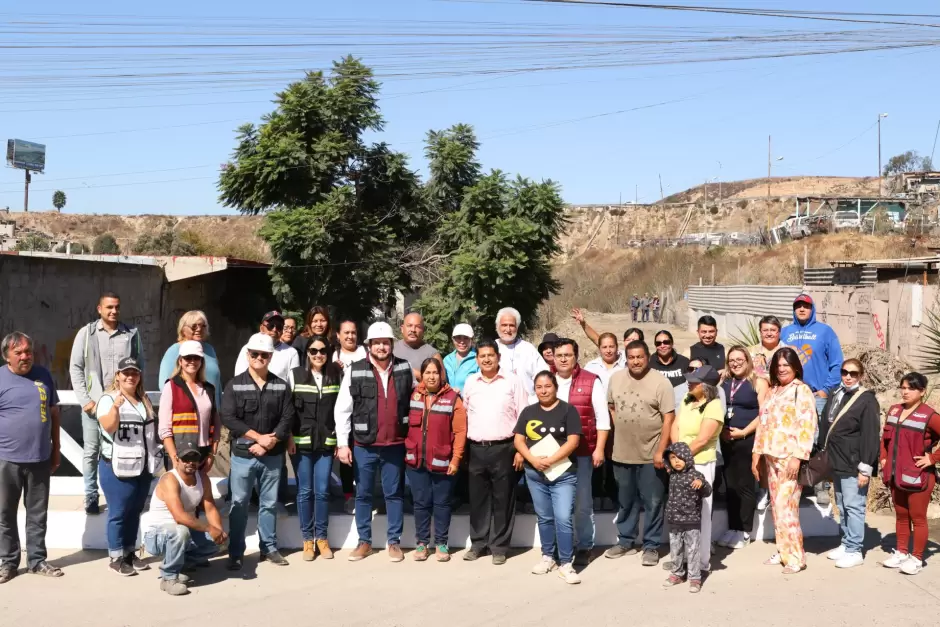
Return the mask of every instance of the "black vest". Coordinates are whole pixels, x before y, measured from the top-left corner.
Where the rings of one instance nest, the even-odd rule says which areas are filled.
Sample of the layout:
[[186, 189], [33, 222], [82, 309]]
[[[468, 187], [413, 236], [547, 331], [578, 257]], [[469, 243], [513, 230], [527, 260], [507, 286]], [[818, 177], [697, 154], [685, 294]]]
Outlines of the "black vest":
[[[370, 445], [375, 442], [378, 431], [378, 380], [371, 360], [367, 358], [350, 364], [350, 390], [353, 401], [353, 410], [351, 418], [353, 438], [361, 445]], [[414, 385], [414, 376], [409, 361], [392, 356], [390, 375], [397, 395], [397, 435], [403, 439], [407, 436], [411, 396]]]
[[340, 380], [334, 365], [328, 363], [323, 373], [322, 387], [318, 389], [309, 367], [298, 367], [292, 370], [294, 384], [293, 391], [293, 401], [296, 412], [296, 417], [292, 425], [292, 432], [295, 444], [299, 451], [330, 451], [337, 445], [335, 429], [334, 410], [340, 387]]

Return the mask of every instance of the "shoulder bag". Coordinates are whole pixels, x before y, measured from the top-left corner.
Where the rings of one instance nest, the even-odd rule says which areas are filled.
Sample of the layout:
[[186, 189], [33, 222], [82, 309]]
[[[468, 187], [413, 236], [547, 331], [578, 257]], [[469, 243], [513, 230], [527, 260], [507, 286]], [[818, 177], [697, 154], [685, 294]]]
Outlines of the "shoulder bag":
[[801, 463], [798, 478], [800, 486], [811, 487], [831, 478], [833, 471], [828, 458], [827, 447], [829, 438], [839, 420], [859, 397], [865, 392], [865, 388], [859, 387], [855, 394], [844, 404], [836, 417], [829, 426], [826, 438], [822, 448], [808, 460]]

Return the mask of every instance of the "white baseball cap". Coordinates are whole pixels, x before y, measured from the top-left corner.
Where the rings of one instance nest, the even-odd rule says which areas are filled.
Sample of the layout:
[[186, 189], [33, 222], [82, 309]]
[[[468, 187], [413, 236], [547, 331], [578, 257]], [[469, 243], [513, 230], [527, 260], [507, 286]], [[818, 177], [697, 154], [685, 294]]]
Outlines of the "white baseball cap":
[[193, 340], [184, 341], [180, 346], [179, 351], [179, 357], [196, 356], [203, 358], [205, 356], [202, 344], [198, 341]]
[[369, 342], [376, 339], [387, 339], [394, 340], [395, 338], [394, 333], [390, 325], [386, 322], [380, 322], [382, 321], [374, 323], [368, 328], [366, 342]]
[[274, 346], [272, 338], [268, 335], [260, 333], [253, 334], [247, 344], [246, 349], [250, 351], [256, 351], [270, 353], [274, 353]]
[[474, 333], [473, 329], [470, 324], [464, 323], [460, 323], [455, 326], [452, 333], [452, 337], [463, 336], [468, 337], [472, 339], [474, 337]]

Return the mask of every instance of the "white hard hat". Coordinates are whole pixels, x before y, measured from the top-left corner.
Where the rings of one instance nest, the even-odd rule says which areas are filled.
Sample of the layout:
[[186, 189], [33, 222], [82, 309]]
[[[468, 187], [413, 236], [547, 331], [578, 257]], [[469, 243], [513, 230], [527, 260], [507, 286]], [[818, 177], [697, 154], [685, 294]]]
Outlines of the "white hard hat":
[[376, 339], [387, 339], [394, 340], [394, 333], [390, 325], [386, 322], [379, 321], [372, 324], [368, 329], [366, 340], [366, 343]]
[[452, 333], [452, 337], [464, 336], [468, 337], [472, 339], [474, 337], [474, 333], [473, 329], [469, 324], [465, 323], [460, 323], [455, 326]]
[[274, 346], [272, 338], [268, 335], [261, 333], [256, 333], [250, 338], [246, 347], [248, 351], [256, 351], [270, 353], [274, 353]]

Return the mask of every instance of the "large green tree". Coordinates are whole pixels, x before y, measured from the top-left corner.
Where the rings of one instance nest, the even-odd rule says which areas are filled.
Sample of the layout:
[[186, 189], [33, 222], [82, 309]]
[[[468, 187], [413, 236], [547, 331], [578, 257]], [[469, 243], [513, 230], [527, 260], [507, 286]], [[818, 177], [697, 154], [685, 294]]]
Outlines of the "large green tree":
[[246, 214], [266, 213], [260, 233], [270, 246], [273, 259], [271, 274], [275, 296], [283, 307], [305, 309], [316, 303], [332, 305], [337, 314], [367, 320], [377, 305], [392, 307], [396, 291], [411, 287], [411, 268], [421, 263], [408, 254], [429, 236], [429, 223], [417, 175], [409, 167], [406, 157], [382, 143], [367, 143], [365, 134], [381, 132], [384, 124], [377, 103], [379, 85], [369, 68], [350, 56], [334, 64], [329, 76], [313, 71], [275, 96], [276, 110], [264, 116], [261, 125], [246, 124], [239, 128], [238, 143], [219, 180], [221, 202]]
[[428, 340], [440, 347], [445, 347], [454, 322], [470, 321], [482, 336], [494, 336], [495, 314], [503, 306], [515, 306], [522, 315], [524, 329], [535, 321], [538, 305], [561, 287], [551, 274], [551, 259], [561, 251], [557, 240], [565, 221], [559, 185], [549, 180], [537, 182], [521, 177], [511, 179], [498, 169], [483, 175], [476, 159], [477, 141], [472, 129], [465, 125], [457, 125], [445, 131], [428, 133], [426, 150], [431, 176], [426, 187], [429, 204], [441, 220], [437, 235], [440, 262], [432, 272], [437, 279], [427, 286], [414, 308], [426, 318]]
[[60, 212], [65, 206], [67, 202], [67, 198], [65, 192], [58, 190], [54, 192], [52, 201], [55, 208]]

